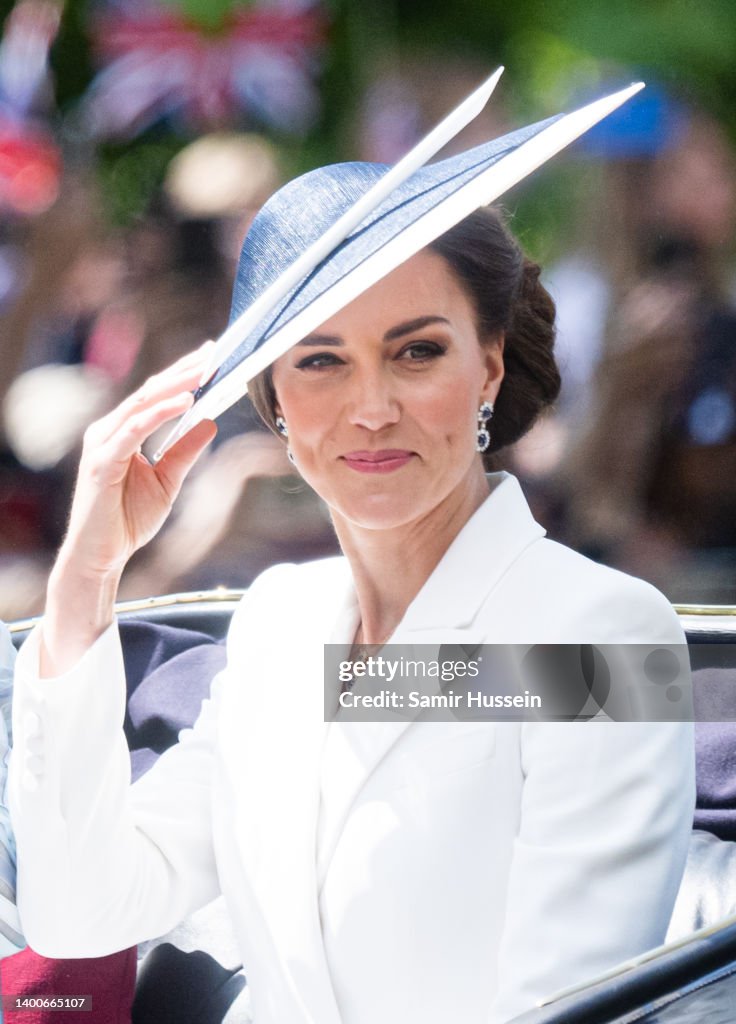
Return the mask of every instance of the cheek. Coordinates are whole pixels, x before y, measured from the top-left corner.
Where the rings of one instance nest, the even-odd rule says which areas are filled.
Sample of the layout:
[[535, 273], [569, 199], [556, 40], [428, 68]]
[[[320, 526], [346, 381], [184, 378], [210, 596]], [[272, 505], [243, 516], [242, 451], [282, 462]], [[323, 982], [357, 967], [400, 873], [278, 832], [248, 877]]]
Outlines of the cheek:
[[318, 481], [340, 445], [339, 414], [335, 405], [305, 393], [304, 389], [286, 386], [276, 392], [289, 430], [288, 444], [295, 456], [299, 467], [312, 486], [318, 487]]
[[464, 380], [460, 379], [450, 386], [443, 386], [421, 403], [421, 407], [415, 405], [416, 415], [430, 432], [443, 438], [448, 446], [463, 445], [474, 431], [476, 411], [475, 392], [470, 389]]
[[295, 438], [304, 438], [312, 435], [324, 419], [324, 408], [309, 397], [304, 388], [294, 387], [289, 379], [288, 373], [281, 374], [275, 372], [273, 378], [274, 391], [276, 396], [276, 405], [287, 422], [290, 434]]
[[287, 411], [286, 417], [291, 429], [300, 439], [307, 439], [325, 431], [325, 415], [317, 416], [314, 409], [309, 407], [285, 403]]

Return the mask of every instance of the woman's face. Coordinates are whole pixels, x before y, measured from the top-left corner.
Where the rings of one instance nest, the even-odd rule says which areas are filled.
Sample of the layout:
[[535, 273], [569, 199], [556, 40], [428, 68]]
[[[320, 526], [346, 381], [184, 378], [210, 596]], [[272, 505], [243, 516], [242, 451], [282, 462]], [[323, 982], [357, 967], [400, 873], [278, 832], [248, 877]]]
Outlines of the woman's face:
[[424, 249], [352, 302], [274, 364], [273, 381], [277, 399], [276, 412], [286, 420], [289, 442], [299, 472], [334, 511], [350, 522], [366, 528], [385, 529], [401, 526], [423, 517], [454, 495], [460, 500], [482, 481], [482, 458], [475, 452], [478, 406], [484, 401], [494, 402], [503, 376], [502, 340], [479, 344], [474, 304], [442, 256]]

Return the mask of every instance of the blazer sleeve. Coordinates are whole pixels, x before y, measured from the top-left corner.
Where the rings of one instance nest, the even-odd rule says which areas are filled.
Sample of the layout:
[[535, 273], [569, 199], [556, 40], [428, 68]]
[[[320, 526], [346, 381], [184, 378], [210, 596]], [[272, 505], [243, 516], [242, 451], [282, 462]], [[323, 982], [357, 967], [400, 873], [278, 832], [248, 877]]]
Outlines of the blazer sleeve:
[[7, 773], [12, 737], [10, 717], [12, 702], [14, 664], [16, 655], [10, 634], [4, 623], [0, 622], [0, 958], [14, 954], [24, 946], [16, 903], [16, 853], [8, 806]]
[[210, 699], [205, 701], [197, 721], [139, 782], [130, 787], [130, 758], [122, 727], [126, 701], [125, 675], [117, 625], [111, 625], [70, 672], [56, 679], [38, 679], [39, 631], [25, 642], [17, 662], [13, 725], [15, 742], [10, 771], [10, 802], [18, 852], [18, 905], [27, 940], [36, 951], [48, 957], [99, 957], [163, 933], [217, 895], [219, 888], [212, 844], [211, 791], [219, 693], [226, 682], [227, 668], [213, 681]]
[[[589, 722], [525, 723], [521, 731], [522, 799], [520, 828], [514, 843], [498, 967], [499, 986], [488, 1024], [500, 1024], [533, 1007], [539, 1000], [569, 986], [590, 980], [607, 969], [662, 944], [685, 864], [695, 802], [693, 722], [632, 722], [598, 720]], [[649, 644], [685, 644], [685, 639], [673, 610], [659, 593], [643, 584], [623, 594], [625, 609], [611, 609], [611, 624], [637, 620], [639, 625], [618, 635]], [[689, 671], [679, 681], [689, 698]]]

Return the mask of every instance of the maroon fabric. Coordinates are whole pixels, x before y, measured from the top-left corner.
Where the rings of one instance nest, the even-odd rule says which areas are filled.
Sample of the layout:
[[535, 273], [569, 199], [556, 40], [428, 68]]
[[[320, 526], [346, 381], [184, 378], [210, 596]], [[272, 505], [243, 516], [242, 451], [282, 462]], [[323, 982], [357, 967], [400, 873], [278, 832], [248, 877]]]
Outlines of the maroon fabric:
[[[4, 1024], [130, 1024], [136, 974], [136, 949], [132, 948], [101, 958], [70, 960], [52, 960], [41, 956], [30, 949], [26, 949], [3, 960], [0, 965], [0, 988], [3, 996]], [[7, 1001], [8, 997], [83, 996], [91, 997], [92, 1011], [28, 1009], [12, 1011]]]

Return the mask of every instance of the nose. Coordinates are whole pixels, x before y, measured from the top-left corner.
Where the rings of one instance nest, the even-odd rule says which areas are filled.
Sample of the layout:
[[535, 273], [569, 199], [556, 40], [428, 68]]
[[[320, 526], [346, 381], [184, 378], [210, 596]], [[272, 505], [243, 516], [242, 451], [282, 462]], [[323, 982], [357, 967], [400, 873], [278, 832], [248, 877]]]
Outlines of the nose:
[[347, 406], [349, 423], [374, 431], [378, 431], [399, 421], [401, 414], [401, 407], [389, 374], [379, 367], [356, 369], [351, 376]]

